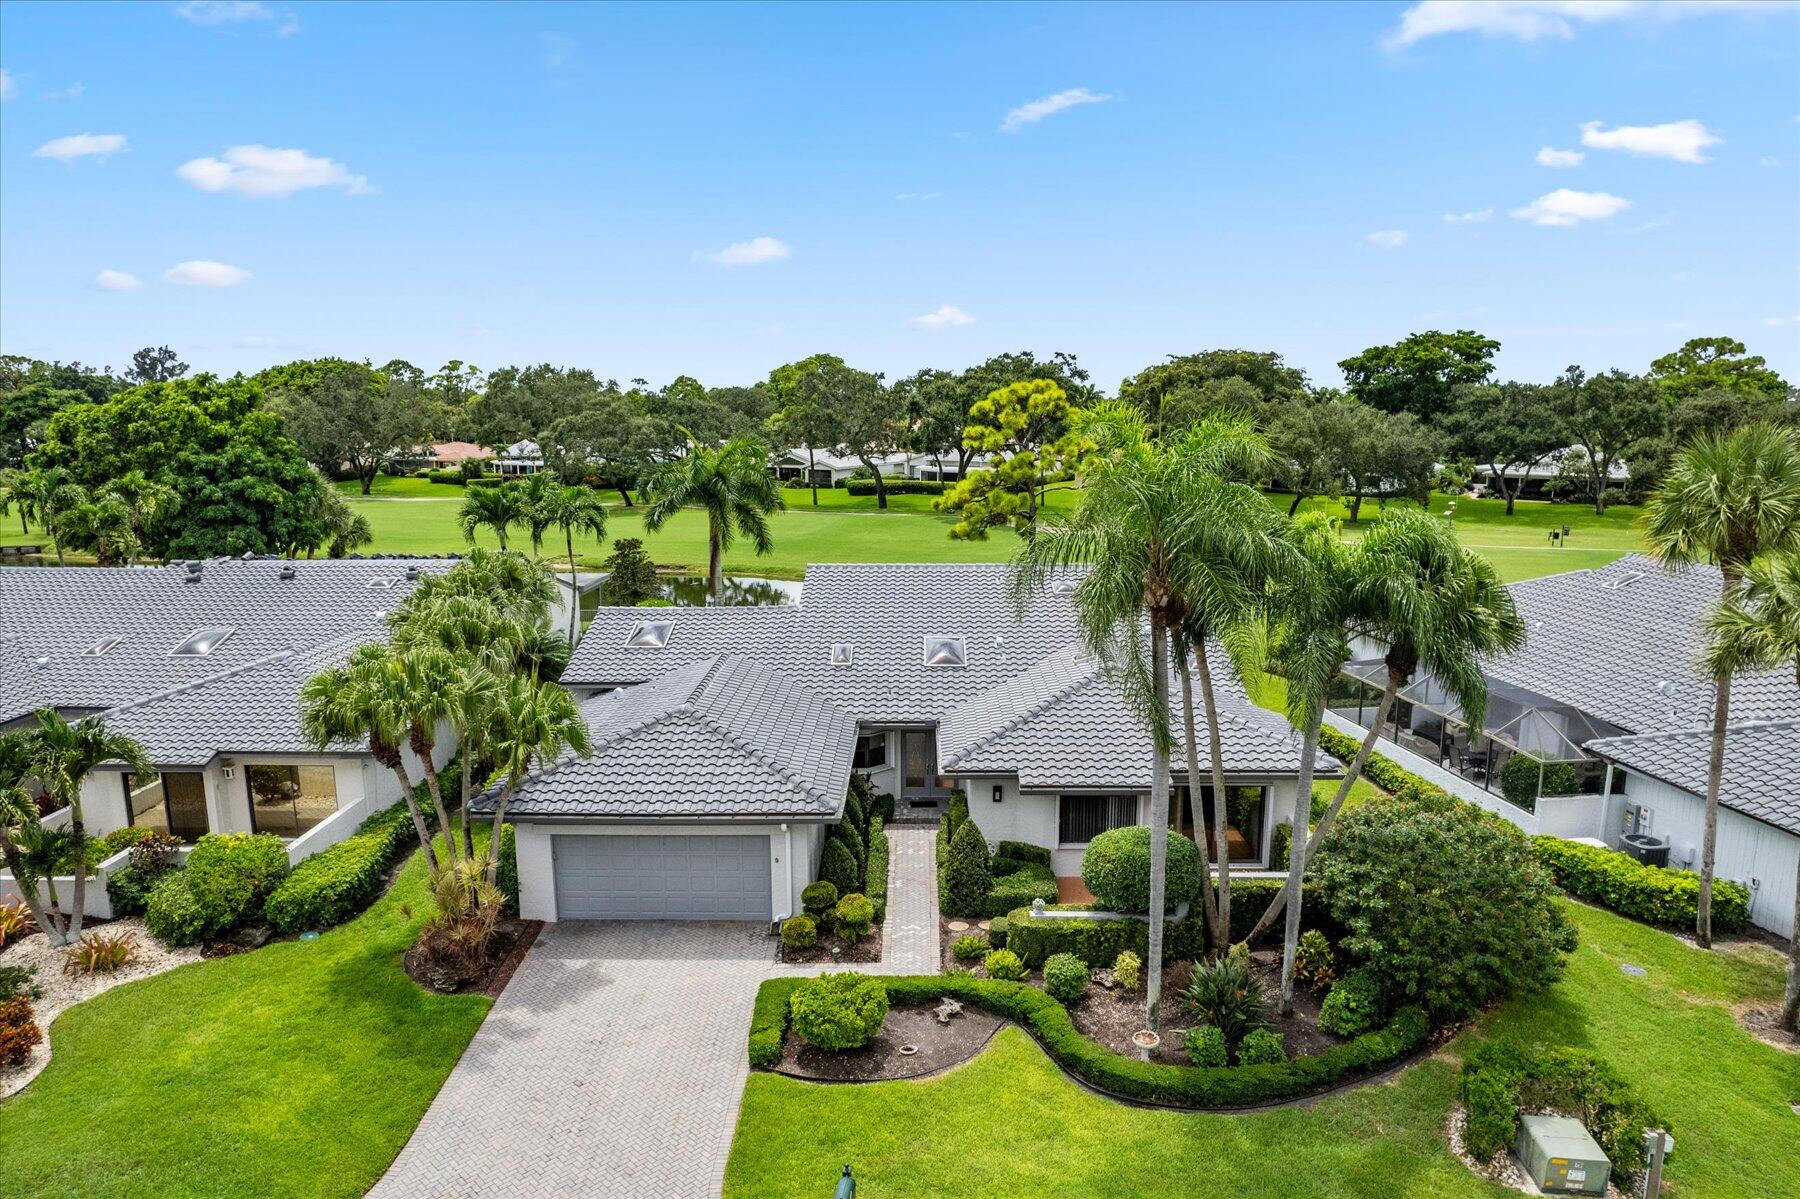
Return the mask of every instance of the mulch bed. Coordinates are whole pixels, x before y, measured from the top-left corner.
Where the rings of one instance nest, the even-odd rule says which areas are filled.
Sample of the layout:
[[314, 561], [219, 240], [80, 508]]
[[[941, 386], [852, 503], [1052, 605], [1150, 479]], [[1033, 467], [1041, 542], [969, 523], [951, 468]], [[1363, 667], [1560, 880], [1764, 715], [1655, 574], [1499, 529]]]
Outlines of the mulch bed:
[[428, 989], [441, 994], [482, 994], [496, 998], [543, 927], [541, 922], [507, 917], [496, 923], [489, 945], [486, 965], [475, 975], [459, 975], [428, 959], [421, 942], [408, 949], [403, 958], [403, 967], [413, 980]]
[[779, 944], [779, 960], [788, 963], [819, 963], [834, 964], [832, 949], [837, 948], [841, 954], [834, 962], [845, 964], [871, 964], [880, 962], [882, 955], [882, 934], [880, 926], [876, 926], [853, 946], [834, 934], [822, 935], [814, 946], [804, 949], [798, 949]]
[[[972, 1058], [983, 1049], [1005, 1021], [969, 1004], [946, 1024], [938, 1022], [934, 1005], [892, 1008], [877, 1036], [864, 1048], [847, 1051], [832, 1051], [813, 1048], [790, 1030], [776, 1072], [816, 1081], [857, 1082], [913, 1078], [936, 1072]], [[901, 1054], [900, 1048], [909, 1045], [917, 1047], [914, 1054]]]
[[[979, 975], [982, 958], [978, 957], [964, 961], [957, 960], [951, 952], [951, 946], [960, 936], [973, 935], [985, 938], [990, 920], [981, 919], [939, 917], [940, 969], [955, 967], [974, 970]], [[951, 929], [952, 923], [967, 926], [963, 928]]]

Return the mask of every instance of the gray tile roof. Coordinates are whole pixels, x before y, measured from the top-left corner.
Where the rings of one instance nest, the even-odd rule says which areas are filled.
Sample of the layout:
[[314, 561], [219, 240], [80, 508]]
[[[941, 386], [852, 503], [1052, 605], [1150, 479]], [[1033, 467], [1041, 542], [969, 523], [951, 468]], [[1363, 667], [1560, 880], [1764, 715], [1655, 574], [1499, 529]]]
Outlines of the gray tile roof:
[[[1800, 835], [1800, 719], [1736, 723], [1728, 727], [1720, 804]], [[1711, 730], [1702, 728], [1666, 733], [1590, 740], [1586, 748], [1632, 769], [1667, 782], [1696, 795], [1705, 795]]]
[[[522, 818], [755, 817], [834, 819], [842, 809], [855, 743], [855, 721], [799, 681], [740, 655], [716, 655], [682, 665], [654, 679], [591, 698], [582, 705], [593, 747], [589, 758], [569, 754], [524, 781], [508, 803], [508, 813]], [[477, 813], [492, 813], [498, 791], [489, 790], [472, 802]]]
[[[1512, 584], [1510, 590], [1528, 629], [1526, 645], [1518, 652], [1488, 661], [1483, 668], [1490, 677], [1575, 708], [1633, 733], [1669, 731], [1703, 724], [1710, 714], [1713, 688], [1695, 663], [1703, 642], [1703, 621], [1720, 596], [1721, 576], [1716, 567], [1702, 566], [1672, 573], [1651, 558], [1633, 554], [1599, 569], [1554, 575]], [[1734, 679], [1731, 704], [1734, 719], [1769, 720], [1800, 715], [1800, 692], [1790, 671], [1773, 671]], [[1660, 679], [1674, 683], [1672, 697], [1659, 696], [1654, 689]]]
[[[140, 699], [284, 652], [306, 650], [358, 630], [379, 631], [384, 617], [412, 588], [404, 577], [409, 566], [428, 571], [448, 569], [448, 561], [425, 559], [361, 559], [284, 561], [260, 558], [207, 560], [198, 583], [185, 583], [186, 569], [181, 563], [145, 569], [72, 567], [0, 567], [0, 723], [47, 705], [67, 709], [104, 709]], [[232, 627], [235, 632], [207, 657], [176, 658], [169, 652], [195, 629], [211, 625]], [[103, 638], [118, 635], [124, 640], [100, 657], [83, 653]], [[373, 576], [395, 580], [387, 590], [367, 586]], [[296, 578], [280, 580], [282, 566], [293, 566]]]

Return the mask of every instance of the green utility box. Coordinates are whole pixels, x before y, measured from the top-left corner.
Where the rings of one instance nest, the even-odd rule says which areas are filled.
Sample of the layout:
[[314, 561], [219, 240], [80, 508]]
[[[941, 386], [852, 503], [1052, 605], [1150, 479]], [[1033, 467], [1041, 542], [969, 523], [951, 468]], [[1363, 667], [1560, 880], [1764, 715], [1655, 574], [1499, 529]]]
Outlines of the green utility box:
[[1524, 1115], [1521, 1119], [1515, 1154], [1537, 1186], [1545, 1193], [1605, 1195], [1611, 1164], [1580, 1120], [1563, 1116]]

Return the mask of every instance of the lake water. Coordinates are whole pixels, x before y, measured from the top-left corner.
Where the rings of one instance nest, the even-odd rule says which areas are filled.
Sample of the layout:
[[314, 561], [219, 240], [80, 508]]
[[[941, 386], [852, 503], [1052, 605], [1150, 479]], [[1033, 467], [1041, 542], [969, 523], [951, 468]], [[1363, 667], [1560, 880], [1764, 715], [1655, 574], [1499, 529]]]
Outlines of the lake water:
[[[757, 576], [728, 575], [723, 578], [723, 591], [717, 603], [728, 606], [765, 605], [799, 602], [802, 582]], [[709, 595], [709, 581], [706, 576], [683, 575], [679, 576], [663, 576], [663, 594], [678, 606], [705, 606], [714, 602]]]

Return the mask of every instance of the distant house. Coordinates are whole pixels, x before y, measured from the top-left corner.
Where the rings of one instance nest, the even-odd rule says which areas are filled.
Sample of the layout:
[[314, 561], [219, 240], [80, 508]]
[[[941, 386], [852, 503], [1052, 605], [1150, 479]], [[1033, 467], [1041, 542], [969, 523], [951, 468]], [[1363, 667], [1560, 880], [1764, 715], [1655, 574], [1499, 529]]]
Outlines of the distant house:
[[494, 472], [505, 477], [518, 477], [537, 473], [544, 468], [544, 457], [537, 442], [528, 439], [515, 442], [500, 451], [491, 461]]
[[485, 447], [471, 442], [449, 441], [416, 447], [392, 460], [391, 467], [400, 472], [412, 472], [420, 470], [458, 469], [464, 461], [486, 460], [492, 457], [492, 451]]
[[[1504, 475], [1509, 490], [1515, 486], [1519, 488], [1518, 498], [1541, 499], [1547, 494], [1552, 480], [1565, 474], [1585, 478], [1588, 467], [1585, 452], [1579, 445], [1552, 452], [1528, 467], [1498, 471], [1489, 464], [1479, 464], [1471, 480], [1472, 485], [1487, 490], [1498, 490], [1500, 477]], [[1608, 485], [1622, 488], [1630, 485], [1631, 473], [1627, 463], [1620, 461], [1612, 464], [1608, 474]]]
[[[865, 465], [858, 458], [831, 450], [819, 449], [813, 452], [810, 466], [807, 446], [797, 446], [777, 452], [771, 459], [771, 470], [783, 481], [806, 482], [810, 468], [821, 487], [836, 485], [847, 480]], [[877, 460], [884, 477], [949, 482], [960, 479], [958, 451], [947, 449], [938, 453], [896, 451], [880, 456]]]

